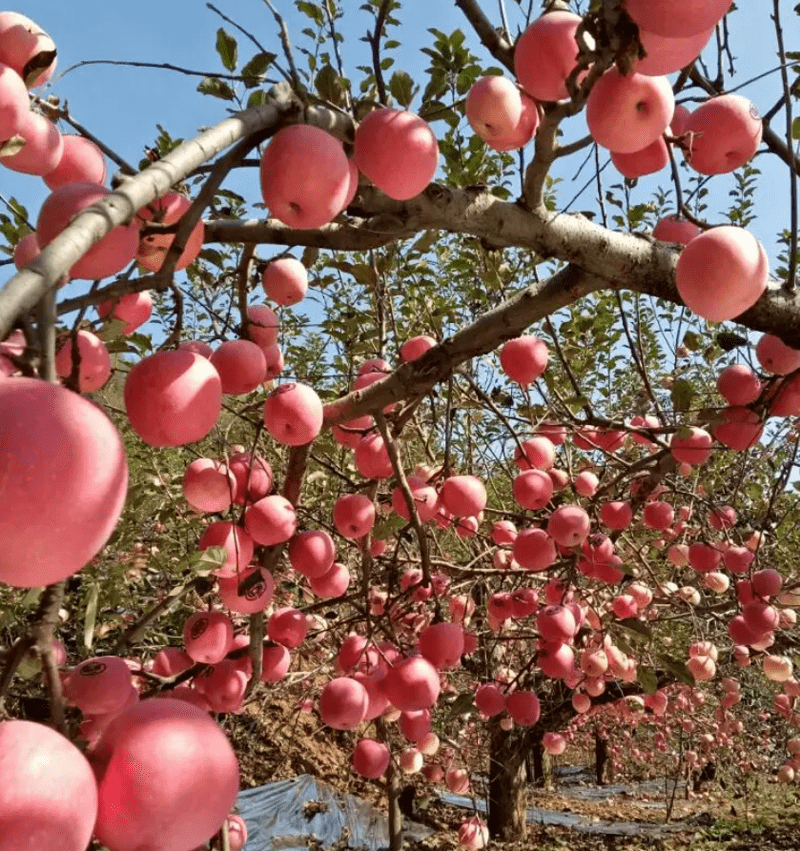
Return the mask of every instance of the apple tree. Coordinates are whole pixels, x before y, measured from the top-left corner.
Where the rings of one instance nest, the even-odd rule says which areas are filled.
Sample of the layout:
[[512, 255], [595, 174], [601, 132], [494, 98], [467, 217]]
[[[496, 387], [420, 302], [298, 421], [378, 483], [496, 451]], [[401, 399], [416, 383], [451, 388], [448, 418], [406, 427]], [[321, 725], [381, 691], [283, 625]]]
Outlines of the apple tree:
[[[0, 713], [0, 851], [32, 843], [82, 851], [92, 838], [112, 851], [244, 844], [243, 827], [230, 812], [240, 784], [235, 754], [216, 719], [239, 713], [265, 689], [283, 689], [309, 704], [328, 727], [353, 733], [353, 770], [386, 784], [393, 848], [400, 848], [398, 790], [404, 773], [468, 793], [471, 769], [488, 772], [489, 821], [466, 820], [458, 837], [468, 849], [525, 832], [525, 757], [558, 754], [588, 731], [609, 742], [612, 763], [657, 752], [673, 772], [723, 760], [791, 782], [800, 774], [798, 697], [797, 418], [800, 414], [800, 309], [797, 299], [796, 9], [779, 0], [757, 12], [722, 0], [639, 0], [509, 5], [457, 0], [459, 27], [421, 30], [398, 0], [298, 2], [254, 33], [228, 17], [215, 34], [220, 73], [202, 75], [198, 95], [226, 102], [236, 110], [189, 141], [135, 129], [144, 160], [113, 149], [76, 120], [57, 96], [56, 45], [40, 25], [15, 12], [0, 13], [0, 162], [47, 185], [35, 216], [14, 199], [0, 221], [15, 268], [0, 290]], [[747, 754], [742, 687], [778, 725], [765, 739], [773, 759]], [[745, 74], [738, 66], [755, 26], [769, 33], [769, 48]], [[401, 37], [430, 60], [425, 72], [405, 71]], [[365, 32], [369, 63], [358, 66], [344, 33]], [[33, 713], [40, 678], [46, 695], [46, 717]]]

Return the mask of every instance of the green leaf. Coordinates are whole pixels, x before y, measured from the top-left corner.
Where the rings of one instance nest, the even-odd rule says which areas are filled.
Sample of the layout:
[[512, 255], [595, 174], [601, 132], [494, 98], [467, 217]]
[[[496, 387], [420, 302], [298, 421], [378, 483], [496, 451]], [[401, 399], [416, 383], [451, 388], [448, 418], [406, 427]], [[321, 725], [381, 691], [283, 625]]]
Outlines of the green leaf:
[[702, 340], [699, 334], [693, 331], [687, 331], [684, 336], [683, 343], [690, 351], [696, 351], [702, 346]]
[[648, 640], [652, 639], [652, 631], [641, 621], [635, 618], [622, 619], [624, 620], [617, 621], [618, 625], [630, 632]]
[[247, 108], [251, 108], [257, 106], [265, 104], [268, 100], [268, 92], [259, 89], [251, 93], [246, 104]]
[[31, 653], [26, 653], [19, 665], [17, 669], [17, 673], [22, 679], [29, 680], [40, 673], [42, 669], [41, 660], [36, 656]]
[[346, 89], [342, 81], [342, 79], [330, 65], [326, 64], [320, 70], [315, 78], [315, 87], [320, 97], [335, 105], [344, 106], [346, 103]]
[[389, 81], [389, 90], [397, 102], [404, 107], [408, 107], [412, 101], [415, 93], [418, 88], [414, 83], [410, 75], [404, 71], [396, 71], [392, 75]]
[[658, 683], [656, 673], [652, 668], [646, 667], [639, 667], [637, 675], [638, 680], [645, 692], [649, 695], [655, 694], [658, 689]]
[[474, 696], [472, 692], [467, 692], [459, 695], [448, 707], [449, 712], [451, 716], [461, 715], [467, 713], [477, 711], [474, 701]]
[[677, 411], [685, 412], [690, 409], [695, 393], [693, 385], [688, 380], [679, 378], [674, 381], [671, 391], [671, 397], [674, 409]]
[[796, 140], [800, 138], [800, 117], [793, 118], [792, 127], [792, 138]]
[[87, 602], [84, 620], [84, 645], [87, 650], [91, 650], [93, 643], [98, 606], [99, 594], [99, 585], [93, 582]]
[[234, 72], [238, 63], [238, 47], [236, 39], [223, 28], [217, 29], [216, 48], [224, 67], [229, 71]]
[[226, 547], [210, 547], [202, 551], [197, 551], [191, 554], [178, 565], [178, 570], [188, 570], [198, 575], [207, 575], [224, 564], [228, 557], [228, 553]]
[[670, 674], [671, 674], [679, 681], [691, 686], [696, 686], [694, 678], [688, 670], [684, 663], [666, 654], [659, 654], [658, 659], [664, 666]]
[[32, 88], [44, 70], [49, 68], [57, 57], [57, 52], [55, 49], [50, 51], [41, 51], [30, 58], [23, 68], [21, 76], [28, 88]]
[[734, 349], [748, 344], [747, 338], [732, 332], [719, 332], [716, 336], [716, 343], [726, 352], [731, 351]]
[[234, 100], [235, 96], [234, 90], [226, 83], [214, 77], [205, 77], [197, 87], [197, 91], [203, 94], [210, 95], [225, 100]]
[[265, 52], [259, 52], [250, 59], [241, 70], [241, 74], [245, 79], [245, 87], [252, 88], [262, 83], [268, 69], [276, 58], [276, 54]]

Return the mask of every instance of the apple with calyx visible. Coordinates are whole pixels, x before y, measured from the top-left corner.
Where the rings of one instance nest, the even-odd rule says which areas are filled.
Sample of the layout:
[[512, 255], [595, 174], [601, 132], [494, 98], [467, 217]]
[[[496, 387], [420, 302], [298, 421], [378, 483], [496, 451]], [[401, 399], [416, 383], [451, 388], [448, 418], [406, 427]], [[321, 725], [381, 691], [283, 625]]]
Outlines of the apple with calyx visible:
[[318, 228], [332, 221], [344, 207], [351, 181], [350, 166], [340, 142], [324, 130], [310, 125], [297, 124], [281, 128], [272, 138], [261, 159], [260, 174], [262, 197], [272, 216], [291, 228], [306, 229]]
[[633, 73], [623, 76], [615, 66], [604, 73], [594, 85], [587, 101], [586, 118], [590, 133], [596, 142], [609, 150], [622, 154], [630, 154], [640, 151], [657, 140], [669, 128], [675, 105], [672, 88], [666, 77], [656, 77]]

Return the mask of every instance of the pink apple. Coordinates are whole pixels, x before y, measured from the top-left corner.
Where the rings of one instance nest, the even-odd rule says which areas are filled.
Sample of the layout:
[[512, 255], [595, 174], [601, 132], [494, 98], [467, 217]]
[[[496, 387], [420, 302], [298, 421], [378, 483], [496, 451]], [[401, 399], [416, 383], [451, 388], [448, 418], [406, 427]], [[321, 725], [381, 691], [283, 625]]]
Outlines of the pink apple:
[[[264, 611], [271, 601], [274, 590], [274, 581], [272, 576], [267, 570], [253, 566], [249, 566], [238, 575], [230, 578], [220, 577], [218, 581], [218, 591], [220, 599], [230, 611], [241, 614], [253, 614]], [[258, 571], [259, 575], [259, 581], [250, 587], [244, 595], [239, 595], [238, 588], [240, 583]]]
[[500, 351], [500, 360], [503, 370], [510, 379], [526, 387], [542, 375], [547, 366], [549, 353], [546, 344], [537, 337], [530, 335], [526, 335], [507, 341]]
[[534, 692], [525, 690], [517, 690], [508, 695], [506, 699], [506, 708], [509, 714], [516, 724], [523, 726], [534, 726], [539, 719], [540, 715], [540, 705], [539, 700]]
[[268, 637], [273, 641], [289, 649], [294, 649], [304, 641], [308, 630], [308, 626], [305, 615], [301, 612], [291, 607], [283, 607], [276, 610], [270, 617], [268, 623]]
[[322, 427], [323, 419], [322, 403], [314, 390], [305, 384], [295, 383], [287, 383], [281, 385], [269, 395], [264, 406], [264, 422], [269, 433], [280, 443], [291, 446], [300, 446], [311, 442], [319, 433]]
[[2, 425], [2, 474], [0, 478], [0, 541], [0, 582], [19, 587], [45, 586], [78, 572], [99, 552], [117, 524], [127, 493], [127, 466], [124, 447], [117, 431], [99, 407], [62, 387], [24, 376], [0, 382], [0, 421]]
[[98, 784], [99, 806], [95, 834], [100, 841], [114, 851], [139, 851], [143, 848], [164, 848], [165, 838], [174, 849], [190, 849], [208, 840], [219, 830], [233, 805], [239, 790], [239, 774], [236, 756], [224, 732], [206, 712], [180, 699], [145, 700], [126, 710], [109, 725], [93, 754], [93, 763]]
[[371, 779], [376, 779], [382, 776], [388, 767], [391, 756], [390, 751], [384, 743], [371, 739], [360, 739], [356, 744], [353, 754], [353, 766], [356, 772], [364, 777]]
[[96, 144], [83, 136], [71, 135], [64, 135], [62, 139], [63, 143], [63, 151], [58, 163], [53, 170], [44, 175], [44, 182], [52, 190], [67, 184], [79, 182], [88, 182], [102, 185], [106, 182], [107, 173], [104, 155]]
[[[77, 382], [78, 390], [82, 393], [92, 393], [105, 385], [111, 374], [111, 362], [109, 353], [103, 341], [89, 331], [79, 330], [77, 334], [78, 359]], [[72, 338], [68, 337], [61, 345], [57, 352], [55, 361], [56, 371], [59, 377], [66, 381], [71, 377], [73, 370], [73, 352], [74, 348]]]
[[212, 354], [209, 361], [219, 374], [223, 395], [246, 395], [260, 386], [264, 380], [266, 372], [266, 362], [263, 352], [255, 342], [240, 339], [223, 341]]
[[270, 496], [266, 496], [252, 504], [246, 511], [244, 517], [245, 527], [255, 542], [263, 546], [271, 546], [287, 542], [295, 534], [297, 526], [297, 517], [294, 507], [290, 501], [281, 495], [274, 494]]
[[220, 612], [206, 611], [195, 613], [188, 618], [184, 625], [183, 635], [184, 645], [187, 655], [196, 662], [213, 665], [221, 661], [232, 648], [233, 640], [233, 624], [228, 616]]
[[[36, 230], [38, 246], [43, 249], [61, 233], [78, 213], [110, 195], [110, 191], [98, 184], [83, 182], [65, 184], [55, 189], [42, 204], [37, 220]], [[133, 260], [139, 240], [139, 232], [135, 224], [118, 226], [93, 245], [71, 268], [69, 273], [71, 278], [94, 280], [115, 275]]]
[[[145, 290], [140, 292], [126, 294], [114, 303], [109, 301], [98, 303], [97, 308], [99, 316], [104, 319], [109, 318], [125, 323], [121, 332], [124, 336], [131, 334], [142, 325], [149, 320], [153, 309], [152, 297], [149, 291]], [[210, 355], [210, 346], [208, 354]]]
[[440, 692], [441, 686], [437, 670], [430, 662], [421, 657], [410, 657], [396, 663], [387, 671], [384, 683], [384, 691], [391, 704], [402, 711], [410, 710], [427, 709], [435, 704]]
[[593, 86], [587, 102], [586, 118], [590, 133], [596, 142], [611, 151], [624, 154], [631, 154], [641, 150], [654, 142], [667, 131], [674, 111], [674, 98], [671, 86], [666, 77], [655, 77], [634, 73], [624, 76], [613, 66]]
[[368, 699], [367, 692], [364, 686], [356, 680], [348, 677], [340, 677], [329, 681], [321, 692], [319, 700], [319, 709], [323, 722], [329, 726], [339, 730], [351, 730], [356, 727], [365, 719], [368, 705]]
[[521, 94], [519, 88], [507, 78], [500, 76], [485, 76], [476, 81], [469, 90], [465, 102], [465, 113], [472, 129], [483, 140], [489, 142], [495, 139], [510, 136], [518, 125], [522, 112]]
[[347, 538], [354, 539], [361, 538], [369, 534], [375, 522], [376, 516], [374, 503], [366, 496], [362, 494], [347, 494], [338, 498], [333, 509], [333, 522], [338, 532]]
[[246, 333], [251, 340], [263, 349], [276, 343], [280, 329], [280, 321], [276, 313], [266, 305], [250, 305], [247, 309], [247, 326]]
[[272, 138], [265, 150], [260, 165], [261, 190], [264, 201], [273, 216], [291, 228], [309, 229], [318, 228], [330, 223], [344, 207], [351, 181], [349, 162], [340, 142], [324, 130], [311, 125], [297, 124], [281, 128]]
[[[15, 11], [0, 12], [0, 62], [12, 68], [21, 77], [28, 88], [35, 88], [42, 85], [50, 79], [55, 70], [57, 62], [55, 55], [56, 47], [51, 37], [37, 24], [29, 18]], [[34, 68], [26, 74], [25, 70], [30, 62]], [[48, 54], [53, 54], [52, 58], [48, 59]], [[46, 68], [41, 66], [46, 62]]]
[[754, 155], [761, 141], [763, 128], [761, 119], [755, 107], [748, 99], [736, 94], [726, 94], [708, 100], [695, 109], [688, 117], [684, 130], [688, 135], [688, 150], [685, 157], [691, 167], [702, 174], [711, 175], [731, 172], [748, 162]]
[[427, 335], [423, 335], [411, 338], [404, 343], [400, 350], [400, 357], [403, 362], [408, 362], [416, 360], [436, 345], [437, 343], [434, 338]]
[[715, 26], [727, 12], [732, 0], [683, 0], [678, 8], [672, 0], [626, 0], [626, 10], [631, 17], [642, 29], [671, 38], [684, 38], [695, 35]]
[[440, 500], [443, 506], [455, 517], [477, 516], [486, 506], [487, 496], [484, 484], [478, 477], [471, 475], [449, 476], [442, 484], [440, 495]]
[[623, 153], [611, 152], [611, 160], [616, 169], [625, 177], [632, 179], [656, 173], [669, 165], [669, 155], [667, 144], [663, 138], [658, 138], [642, 149], [631, 153]]
[[780, 375], [785, 375], [800, 368], [800, 350], [794, 349], [788, 346], [778, 337], [768, 334], [763, 334], [756, 347], [756, 355], [760, 364], [767, 372]]
[[219, 568], [213, 571], [216, 576], [228, 578], [239, 574], [245, 570], [253, 556], [254, 546], [254, 541], [245, 529], [229, 521], [218, 521], [210, 525], [201, 537], [198, 543], [198, 548], [202, 551], [211, 547], [223, 547], [227, 552], [227, 558]]
[[590, 529], [590, 520], [586, 511], [579, 506], [566, 504], [558, 507], [550, 516], [547, 526], [547, 533], [562, 547], [572, 547], [580, 545], [588, 536]]
[[205, 357], [181, 349], [172, 351], [161, 351], [147, 357], [132, 367], [126, 380], [124, 392], [125, 406], [132, 427], [144, 442], [152, 446], [177, 446], [201, 440], [211, 431], [221, 410], [222, 396], [220, 377], [213, 365]]
[[636, 72], [648, 75], [666, 75], [679, 71], [698, 57], [706, 46], [714, 32], [716, 26], [712, 26], [697, 33], [682, 37], [666, 37], [639, 27], [639, 39], [647, 54], [644, 58], [638, 60], [633, 67]]
[[678, 243], [684, 245], [702, 232], [698, 226], [687, 220], [680, 219], [674, 215], [669, 215], [659, 221], [653, 229], [653, 237], [658, 240], [673, 243]]
[[0, 851], [21, 851], [25, 849], [51, 849], [55, 851], [84, 851], [91, 839], [97, 815], [98, 801], [97, 783], [91, 767], [80, 750], [62, 735], [46, 725], [22, 720], [8, 720], [0, 723], [0, 826]]
[[580, 16], [563, 11], [556, 11], [542, 16], [528, 26], [517, 41], [514, 54], [514, 69], [520, 83], [528, 94], [539, 101], [555, 101], [570, 97], [565, 82], [577, 64], [578, 46], [575, 37], [578, 27], [582, 21]]
[[438, 165], [438, 144], [435, 136], [427, 122], [411, 112], [386, 108], [380, 108], [368, 114], [361, 122], [356, 132], [354, 158], [358, 168], [376, 187], [395, 200], [407, 200], [421, 193], [433, 179]]
[[672, 435], [670, 446], [671, 453], [676, 460], [693, 465], [704, 464], [711, 455], [713, 443], [711, 435], [703, 429], [696, 427], [684, 427]]
[[717, 388], [720, 393], [730, 405], [745, 406], [757, 400], [761, 393], [761, 382], [749, 367], [743, 364], [736, 364], [725, 368], [717, 380]]
[[63, 154], [63, 140], [59, 131], [49, 120], [39, 113], [28, 112], [18, 133], [24, 140], [24, 144], [18, 152], [0, 157], [0, 161], [5, 167], [18, 172], [41, 176], [53, 170], [57, 165]]
[[292, 306], [303, 300], [308, 287], [308, 275], [305, 266], [299, 261], [292, 257], [283, 257], [271, 262], [265, 267], [262, 277], [262, 284], [268, 298], [278, 304], [285, 306]]

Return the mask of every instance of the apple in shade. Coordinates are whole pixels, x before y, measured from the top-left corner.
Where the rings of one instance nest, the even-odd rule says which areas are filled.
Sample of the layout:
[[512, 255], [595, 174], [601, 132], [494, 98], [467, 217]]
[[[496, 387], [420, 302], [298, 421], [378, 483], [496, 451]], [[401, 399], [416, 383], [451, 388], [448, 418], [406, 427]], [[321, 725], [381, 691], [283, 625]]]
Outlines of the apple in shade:
[[352, 760], [355, 771], [363, 777], [374, 779], [381, 777], [389, 766], [391, 755], [389, 750], [385, 744], [369, 738], [359, 740], [355, 746]]
[[438, 165], [439, 152], [436, 137], [428, 124], [420, 117], [408, 111], [386, 108], [380, 108], [368, 114], [358, 126], [355, 136], [354, 159], [359, 171], [384, 193], [395, 200], [407, 200], [421, 193], [433, 179]]
[[184, 497], [188, 503], [196, 512], [220, 512], [226, 510], [231, 504], [236, 487], [236, 480], [231, 472], [223, 465], [209, 458], [198, 458], [191, 462], [186, 468], [182, 482], [182, 489]]
[[[78, 356], [78, 380], [77, 384], [79, 392], [86, 393], [94, 392], [105, 385], [111, 375], [111, 362], [109, 353], [103, 341], [89, 331], [80, 330], [77, 334]], [[71, 377], [73, 370], [73, 353], [74, 349], [72, 337], [68, 337], [58, 349], [55, 360], [56, 374], [65, 381]]]
[[345, 565], [335, 561], [328, 571], [322, 575], [309, 578], [309, 584], [314, 594], [322, 599], [334, 599], [343, 595], [347, 590], [350, 584], [351, 577], [349, 571]]
[[19, 270], [24, 268], [36, 257], [41, 253], [36, 237], [35, 231], [27, 234], [18, 241], [14, 248], [13, 258], [15, 266]]
[[0, 582], [19, 587], [45, 586], [71, 575], [84, 567], [103, 547], [116, 525], [127, 494], [127, 462], [121, 438], [112, 423], [97, 406], [61, 386], [25, 377], [0, 382], [0, 420], [2, 427], [2, 460], [0, 464], [0, 504], [4, 507], [0, 517]]
[[291, 657], [287, 648], [279, 643], [272, 645], [265, 645], [262, 654], [262, 669], [261, 682], [276, 682], [281, 680], [287, 673], [291, 663]]
[[[191, 208], [190, 201], [176, 192], [169, 192], [160, 198], [156, 199], [147, 206], [140, 209], [137, 214], [141, 227], [150, 222], [156, 222], [174, 226]], [[153, 272], [160, 271], [167, 254], [175, 239], [175, 233], [167, 234], [150, 234], [141, 238], [136, 254], [136, 260], [143, 267]], [[199, 220], [186, 239], [184, 248], [177, 260], [175, 269], [180, 270], [184, 269], [196, 259], [202, 247], [204, 238], [204, 221]]]
[[262, 285], [268, 298], [278, 304], [285, 306], [291, 306], [301, 302], [307, 292], [308, 284], [308, 275], [305, 266], [299, 261], [292, 257], [283, 257], [271, 262], [265, 267], [262, 277]]
[[333, 565], [336, 552], [335, 545], [330, 535], [323, 530], [310, 530], [298, 532], [289, 542], [288, 553], [290, 562], [294, 570], [310, 578], [324, 575]]
[[534, 692], [526, 690], [518, 690], [509, 694], [506, 699], [506, 710], [515, 723], [521, 726], [534, 726], [539, 719], [540, 715], [540, 705], [539, 700]]
[[368, 705], [368, 697], [366, 688], [358, 681], [349, 677], [338, 677], [328, 682], [321, 692], [319, 699], [319, 711], [324, 724], [339, 730], [351, 730], [358, 726], [366, 717]]
[[142, 325], [149, 320], [153, 309], [152, 297], [149, 291], [145, 290], [140, 292], [123, 295], [116, 303], [109, 301], [99, 303], [97, 309], [99, 316], [103, 319], [109, 319], [125, 323], [121, 333], [125, 335], [131, 334]]
[[547, 366], [549, 353], [545, 343], [537, 337], [530, 335], [525, 335], [511, 340], [504, 344], [500, 352], [500, 360], [503, 370], [510, 379], [524, 386], [528, 385], [537, 379], [543, 373]]
[[[264, 611], [271, 601], [274, 590], [274, 581], [270, 572], [255, 566], [249, 566], [240, 575], [228, 578], [222, 577], [218, 579], [218, 591], [220, 599], [229, 610], [241, 614], [252, 614]], [[239, 584], [247, 579], [257, 571], [260, 573], [259, 581], [241, 596], [238, 591]]]
[[145, 443], [154, 446], [177, 446], [201, 440], [211, 431], [221, 410], [222, 390], [219, 374], [208, 359], [183, 349], [171, 351], [161, 351], [147, 357], [132, 367], [125, 382], [124, 395], [126, 410], [132, 427]]
[[[438, 494], [433, 486], [427, 484], [424, 480], [414, 476], [409, 476], [407, 481], [411, 492], [417, 514], [421, 522], [428, 522], [435, 517], [437, 509]], [[410, 521], [410, 512], [402, 489], [398, 486], [392, 492], [392, 509], [405, 520]]]
[[671, 38], [685, 38], [705, 31], [715, 26], [727, 12], [731, 4], [731, 0], [684, 0], [677, 6], [673, 0], [626, 0], [625, 9], [641, 29]]
[[438, 344], [434, 338], [426, 335], [421, 335], [409, 339], [400, 347], [400, 357], [403, 362], [409, 362], [417, 359]]
[[68, 701], [79, 708], [86, 715], [103, 715], [118, 712], [129, 702], [133, 688], [130, 669], [123, 659], [113, 656], [103, 656], [85, 660], [73, 669], [64, 681], [64, 694]]
[[485, 717], [493, 717], [504, 711], [506, 707], [506, 696], [495, 683], [483, 683], [476, 689], [474, 699], [477, 707]]
[[471, 86], [465, 101], [465, 113], [472, 129], [484, 141], [490, 142], [496, 139], [510, 136], [518, 126], [522, 113], [522, 103], [520, 89], [510, 80], [501, 76], [487, 76], [479, 79]]
[[702, 232], [698, 226], [691, 222], [679, 218], [673, 215], [669, 215], [659, 220], [653, 230], [653, 237], [661, 241], [685, 245], [692, 239], [697, 236]]
[[583, 20], [580, 16], [563, 11], [555, 11], [542, 16], [528, 26], [517, 41], [514, 53], [514, 71], [521, 85], [530, 96], [541, 101], [555, 101], [570, 97], [565, 82], [575, 67], [579, 50], [575, 37], [578, 27]]
[[[38, 245], [43, 249], [69, 225], [75, 216], [89, 206], [99, 202], [111, 194], [109, 190], [98, 184], [86, 182], [65, 184], [57, 188], [44, 200], [37, 219], [36, 230]], [[73, 264], [69, 272], [71, 278], [94, 280], [111, 276], [119, 272], [133, 260], [139, 242], [139, 231], [135, 224], [117, 226], [90, 247], [87, 252]]]
[[372, 530], [376, 518], [375, 505], [368, 497], [362, 494], [345, 494], [338, 498], [333, 508], [333, 518], [334, 526], [340, 534], [349, 539], [358, 539], [366, 536]]
[[653, 76], [666, 75], [679, 71], [698, 57], [714, 33], [715, 25], [696, 33], [683, 37], [668, 37], [639, 28], [639, 39], [647, 54], [644, 58], [640, 58], [634, 63], [633, 70], [639, 73]]
[[102, 185], [106, 182], [107, 173], [104, 155], [96, 144], [83, 136], [71, 135], [62, 135], [63, 151], [58, 163], [53, 170], [44, 175], [44, 181], [51, 190], [67, 184], [79, 182], [89, 182]]
[[721, 422], [716, 423], [712, 428], [712, 433], [714, 437], [726, 446], [737, 451], [743, 451], [753, 446], [760, 439], [763, 429], [763, 422], [760, 415], [748, 408], [732, 406], [721, 410], [720, 415]]
[[756, 346], [756, 356], [763, 369], [771, 374], [786, 375], [800, 368], [800, 350], [789, 347], [778, 337], [768, 334], [763, 334]]
[[731, 172], [748, 162], [755, 154], [761, 141], [763, 129], [762, 121], [755, 107], [748, 99], [736, 94], [726, 94], [705, 101], [688, 116], [683, 131], [689, 134], [686, 159], [691, 167], [702, 174], [711, 175]]
[[281, 349], [275, 342], [262, 348], [266, 363], [266, 377], [268, 381], [276, 378], [283, 372], [284, 366], [284, 357]]
[[32, 851], [42, 849], [49, 851], [84, 851], [90, 841], [97, 816], [98, 802], [97, 783], [90, 764], [80, 750], [66, 738], [48, 726], [24, 720], [8, 720], [0, 723], [0, 845], [0, 851]]
[[260, 166], [260, 176], [262, 196], [270, 214], [289, 227], [301, 229], [319, 228], [332, 221], [344, 207], [351, 184], [350, 165], [340, 142], [324, 130], [310, 125], [297, 124], [281, 128], [273, 137], [264, 151]]
[[671, 85], [665, 76], [654, 77], [633, 72], [625, 77], [613, 66], [598, 79], [592, 89], [587, 102], [586, 118], [590, 133], [596, 142], [611, 151], [623, 154], [631, 154], [641, 150], [656, 141], [669, 127], [675, 104]]
[[236, 756], [224, 732], [208, 713], [186, 701], [166, 698], [142, 701], [126, 710], [111, 722], [91, 757], [97, 780], [99, 804], [95, 836], [112, 851], [139, 851], [158, 848], [164, 851], [189, 851], [218, 832], [234, 804], [239, 788], [239, 772]]
[[280, 329], [280, 321], [276, 313], [266, 305], [250, 305], [247, 309], [247, 324], [246, 333], [251, 340], [263, 349], [276, 343]]
[[371, 479], [381, 479], [390, 477], [393, 473], [393, 469], [386, 445], [381, 434], [371, 433], [362, 437], [355, 446], [353, 460], [357, 470], [363, 477]]
[[708, 230], [691, 240], [680, 253], [676, 268], [676, 284], [680, 295], [686, 305], [701, 317], [716, 322], [733, 319], [755, 304], [766, 289], [769, 271], [768, 260], [763, 248], [749, 232], [736, 226], [720, 226]]
[[0, 64], [0, 138], [8, 139], [18, 134], [25, 125], [30, 111], [28, 92], [23, 82], [18, 74], [8, 66]]
[[[54, 41], [39, 25], [24, 15], [11, 11], [0, 12], [0, 63], [8, 66], [16, 72], [28, 88], [35, 88], [42, 85], [50, 79], [56, 68], [57, 60], [55, 55], [56, 49]], [[33, 71], [25, 78], [25, 68], [34, 58], [47, 61], [47, 54], [53, 54], [46, 66], [42, 68], [39, 61], [33, 64], [40, 65], [39, 69]]]
[[424, 657], [409, 657], [393, 664], [386, 673], [384, 684], [384, 692], [392, 705], [402, 711], [427, 709], [435, 704], [440, 692], [441, 686], [437, 669]]
[[667, 145], [663, 138], [658, 138], [641, 150], [630, 153], [621, 153], [611, 152], [611, 161], [618, 171], [629, 179], [633, 179], [655, 173], [666, 167], [669, 163], [669, 153]]
[[308, 626], [305, 615], [301, 612], [291, 607], [283, 607], [276, 610], [269, 618], [267, 631], [269, 639], [289, 649], [295, 648], [304, 641], [308, 630]]
[[230, 851], [242, 851], [248, 839], [248, 830], [245, 821], [238, 815], [233, 813], [228, 816], [226, 825], [229, 839]]
[[24, 145], [15, 153], [3, 154], [0, 158], [0, 162], [6, 167], [14, 171], [34, 175], [42, 176], [56, 167], [63, 153], [63, 139], [55, 125], [42, 115], [35, 112], [29, 112], [18, 133], [24, 140]]
[[268, 432], [277, 442], [291, 446], [300, 446], [311, 442], [320, 432], [323, 422], [323, 407], [318, 395], [311, 387], [300, 383], [287, 383], [281, 385], [270, 394], [265, 402], [263, 418]]

